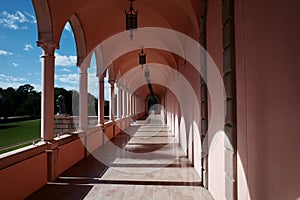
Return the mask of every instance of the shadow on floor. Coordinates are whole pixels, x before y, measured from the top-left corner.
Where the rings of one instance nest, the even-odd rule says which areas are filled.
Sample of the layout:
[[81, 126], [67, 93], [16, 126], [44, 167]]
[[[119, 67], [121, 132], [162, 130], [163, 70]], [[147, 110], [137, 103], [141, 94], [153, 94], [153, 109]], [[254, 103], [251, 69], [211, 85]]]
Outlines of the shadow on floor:
[[[209, 192], [201, 187], [201, 181], [192, 164], [181, 149], [178, 143], [162, 144], [150, 144], [154, 136], [151, 130], [157, 131], [158, 126], [156, 123], [153, 127], [144, 125], [131, 127], [113, 138], [110, 143], [107, 143], [95, 151], [93, 154], [82, 160], [62, 174], [56, 181], [50, 182], [39, 190], [26, 199], [30, 200], [43, 199], [106, 199], [166, 199], [199, 199], [212, 200]], [[144, 138], [143, 142], [148, 138], [150, 143], [130, 143], [130, 139], [136, 139], [134, 135], [141, 137], [139, 133], [139, 128]], [[159, 138], [165, 139], [174, 137], [172, 134], [165, 134], [165, 127], [161, 131]], [[107, 160], [102, 163], [96, 158], [104, 158]]]

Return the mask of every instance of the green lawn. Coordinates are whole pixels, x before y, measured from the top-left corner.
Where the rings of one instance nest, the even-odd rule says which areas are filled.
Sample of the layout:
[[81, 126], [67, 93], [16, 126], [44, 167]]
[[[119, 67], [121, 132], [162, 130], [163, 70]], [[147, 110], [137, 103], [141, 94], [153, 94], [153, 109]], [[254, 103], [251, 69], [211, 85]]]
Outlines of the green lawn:
[[25, 141], [33, 139], [40, 138], [40, 125], [41, 121], [39, 119], [37, 120], [32, 120], [20, 122], [3, 124], [0, 124], [0, 148], [3, 147], [19, 143]]

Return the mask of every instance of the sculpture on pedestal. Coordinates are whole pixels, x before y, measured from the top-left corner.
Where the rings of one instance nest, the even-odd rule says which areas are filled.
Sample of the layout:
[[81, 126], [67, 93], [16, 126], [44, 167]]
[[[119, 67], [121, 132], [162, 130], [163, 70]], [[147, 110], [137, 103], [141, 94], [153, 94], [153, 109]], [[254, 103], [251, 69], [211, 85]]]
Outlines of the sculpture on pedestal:
[[56, 101], [56, 104], [59, 110], [57, 114], [58, 115], [65, 115], [67, 114], [65, 106], [64, 97], [63, 95], [59, 95]]

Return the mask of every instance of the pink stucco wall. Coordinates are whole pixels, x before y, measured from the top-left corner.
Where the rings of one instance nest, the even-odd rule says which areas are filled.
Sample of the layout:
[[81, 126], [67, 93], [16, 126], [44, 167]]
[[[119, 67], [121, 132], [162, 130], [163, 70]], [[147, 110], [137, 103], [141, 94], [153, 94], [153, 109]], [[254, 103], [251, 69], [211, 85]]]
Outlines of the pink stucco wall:
[[105, 130], [105, 134], [106, 138], [105, 136], [105, 141], [110, 140], [112, 137], [113, 139], [114, 134], [114, 130], [112, 129], [114, 129], [112, 125], [110, 125], [106, 127]]
[[[209, 140], [210, 142], [208, 158], [208, 188], [212, 195], [216, 200], [224, 199], [225, 195], [225, 182], [224, 143], [224, 132], [221, 130], [214, 130], [214, 132], [209, 132]], [[222, 1], [218, 0], [212, 0], [208, 2], [207, 25], [207, 51], [209, 55], [213, 61], [219, 71], [219, 76], [222, 77], [223, 73], [222, 71], [223, 67], [223, 61], [222, 38]], [[211, 120], [212, 112], [210, 94], [211, 91], [208, 91], [208, 115], [209, 123], [211, 126], [212, 122]], [[211, 67], [214, 65], [208, 65], [208, 84], [214, 84], [214, 76], [211, 71]], [[223, 109], [219, 109], [217, 115], [224, 115]]]
[[89, 152], [90, 153], [91, 153], [101, 146], [102, 144], [102, 134], [103, 134], [101, 129], [99, 127], [98, 129], [88, 135], [87, 140], [87, 147], [86, 147]]
[[236, 1], [236, 30], [237, 62], [236, 75], [237, 79], [238, 129], [238, 152], [239, 156], [238, 171], [239, 178], [238, 183], [238, 194], [240, 199], [270, 199], [274, 200], [285, 199], [296, 199], [300, 197], [300, 175], [299, 171], [300, 161], [299, 157], [300, 153], [300, 125], [300, 85], [299, 81], [300, 69], [299, 51], [300, 37], [299, 21], [300, 17], [300, 2], [296, 0], [285, 1], [257, 0]]
[[81, 140], [79, 139], [78, 139], [74, 141], [66, 144], [60, 147], [59, 148], [57, 165], [58, 167], [57, 173], [60, 174], [75, 164], [79, 161], [84, 158], [84, 146]]
[[8, 167], [4, 169], [0, 170], [0, 199], [24, 199], [47, 183], [47, 157], [46, 153], [43, 153], [26, 160], [14, 165]]

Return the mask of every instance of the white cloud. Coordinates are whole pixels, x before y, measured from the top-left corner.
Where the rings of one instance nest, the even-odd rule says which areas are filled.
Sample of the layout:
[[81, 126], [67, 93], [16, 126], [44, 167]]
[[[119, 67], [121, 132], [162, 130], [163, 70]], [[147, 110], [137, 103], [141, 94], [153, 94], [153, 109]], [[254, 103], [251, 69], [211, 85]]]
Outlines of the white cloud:
[[89, 73], [88, 76], [88, 91], [89, 93], [94, 95], [94, 96], [98, 97], [98, 76], [97, 78], [96, 73]]
[[0, 50], [0, 55], [4, 55], [5, 56], [9, 55], [13, 55], [13, 53], [3, 50]]
[[17, 88], [21, 85], [25, 84], [25, 83], [27, 80], [23, 78], [17, 77], [9, 76], [2, 74], [0, 74], [0, 84], [2, 88], [13, 87], [13, 88]]
[[25, 16], [26, 15], [31, 19], [30, 22], [33, 23], [37, 23], [36, 18], [34, 15], [30, 14], [27, 12], [25, 12]]
[[72, 29], [70, 24], [71, 23], [67, 22], [64, 28], [66, 30], [71, 33], [72, 33]]
[[4, 74], [0, 74], [0, 87], [2, 88], [6, 88], [11, 87], [16, 89], [20, 86], [25, 84], [29, 84], [33, 86], [35, 89], [35, 91], [41, 91], [41, 85], [30, 82], [30, 80], [24, 78], [18, 77], [8, 76]]
[[63, 68], [59, 71], [66, 72], [71, 72], [71, 70], [67, 68]]
[[75, 73], [73, 74], [67, 74], [61, 75], [55, 74], [55, 87], [61, 87], [67, 90], [74, 90], [79, 91], [79, 74], [75, 74]]
[[[16, 30], [20, 28], [20, 24], [29, 23], [36, 23], [35, 17], [34, 16], [27, 13], [24, 14], [20, 11], [16, 11], [16, 13], [14, 14], [6, 12], [8, 11], [4, 11], [1, 13], [0, 24], [1, 24], [6, 27], [11, 29]], [[26, 26], [21, 26], [21, 29], [25, 29], [28, 27]], [[31, 19], [29, 19], [24, 15], [26, 15]]]
[[23, 30], [28, 30], [29, 29], [28, 26], [23, 26], [19, 28]]
[[41, 90], [42, 89], [40, 83], [39, 85], [35, 84], [29, 84], [33, 86], [35, 91], [40, 92]]
[[34, 47], [30, 44], [25, 44], [24, 49], [24, 51], [28, 51]]
[[13, 63], [15, 62], [12, 63], [13, 67], [18, 67], [20, 65], [17, 63]]
[[[74, 90], [78, 91], [79, 89], [79, 75], [78, 73], [75, 73], [71, 74], [66, 74], [60, 75], [56, 74], [55, 77], [55, 82], [56, 80], [55, 86], [58, 87], [62, 87], [68, 90]], [[96, 77], [96, 73], [89, 73], [88, 80], [88, 92], [92, 94], [97, 97], [98, 97], [98, 77]], [[109, 90], [106, 86], [105, 88], [106, 92], [105, 94], [105, 98], [107, 99], [109, 94]]]
[[27, 73], [28, 76], [32, 76], [32, 73]]
[[66, 74], [60, 75], [56, 74], [55, 76], [55, 80], [60, 81], [58, 82], [64, 83], [70, 85], [74, 85], [79, 83], [79, 74], [73, 73], [75, 74]]
[[77, 61], [77, 57], [75, 56], [71, 56], [61, 55], [57, 53], [55, 53], [55, 65], [60, 66], [76, 66]]

